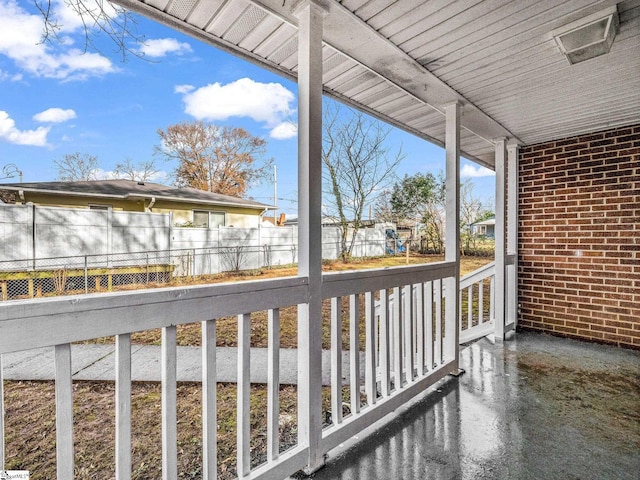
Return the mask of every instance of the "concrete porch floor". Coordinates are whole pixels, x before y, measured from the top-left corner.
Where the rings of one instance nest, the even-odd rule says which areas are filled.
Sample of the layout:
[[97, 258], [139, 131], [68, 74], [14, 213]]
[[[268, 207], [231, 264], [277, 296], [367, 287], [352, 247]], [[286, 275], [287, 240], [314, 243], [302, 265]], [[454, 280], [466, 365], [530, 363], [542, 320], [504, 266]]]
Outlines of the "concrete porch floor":
[[357, 444], [331, 456], [324, 467], [311, 476], [316, 480], [449, 479], [627, 479], [638, 480], [640, 476], [640, 352], [558, 338], [546, 335], [524, 332], [503, 343], [496, 343], [484, 338], [463, 350], [461, 365], [467, 372], [460, 377], [443, 380], [432, 393], [396, 418], [386, 427]]

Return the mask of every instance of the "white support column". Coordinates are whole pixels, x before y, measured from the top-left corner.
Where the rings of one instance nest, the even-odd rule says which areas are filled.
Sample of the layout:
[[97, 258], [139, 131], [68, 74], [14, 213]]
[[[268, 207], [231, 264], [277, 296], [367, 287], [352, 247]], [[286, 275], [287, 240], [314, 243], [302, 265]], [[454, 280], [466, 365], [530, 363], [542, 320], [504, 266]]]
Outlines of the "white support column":
[[309, 303], [298, 306], [298, 443], [309, 448], [309, 454], [306, 470], [309, 474], [323, 465], [323, 458], [320, 445], [322, 433], [321, 396], [322, 376], [321, 372], [322, 250], [321, 215], [322, 141], [322, 37], [324, 10], [311, 0], [303, 4], [296, 14], [299, 20], [298, 47], [298, 213], [299, 228], [298, 249], [299, 254], [298, 275], [309, 278]]
[[459, 277], [460, 255], [459, 204], [460, 180], [460, 106], [457, 102], [445, 107], [446, 121], [446, 138], [445, 142], [446, 152], [446, 215], [445, 238], [446, 242], [445, 255], [445, 261], [456, 263], [456, 276], [445, 279], [445, 338], [444, 353], [446, 361], [454, 360], [452, 373], [458, 374], [459, 364], [459, 332], [460, 328], [459, 309]]
[[507, 253], [509, 259], [506, 278], [507, 284], [506, 323], [508, 325], [512, 324], [514, 331], [517, 324], [518, 298], [517, 292], [518, 252], [518, 145], [509, 145], [507, 149], [508, 156], [507, 183]]
[[0, 354], [0, 470], [5, 470], [5, 437], [4, 418], [5, 414], [4, 405], [4, 384], [3, 373], [2, 358], [2, 354]]
[[495, 182], [496, 186], [495, 245], [495, 317], [494, 332], [496, 340], [504, 340], [505, 332], [505, 290], [506, 240], [505, 203], [506, 177], [505, 173], [506, 165], [506, 139], [502, 138], [496, 141], [495, 146], [495, 171], [496, 175]]

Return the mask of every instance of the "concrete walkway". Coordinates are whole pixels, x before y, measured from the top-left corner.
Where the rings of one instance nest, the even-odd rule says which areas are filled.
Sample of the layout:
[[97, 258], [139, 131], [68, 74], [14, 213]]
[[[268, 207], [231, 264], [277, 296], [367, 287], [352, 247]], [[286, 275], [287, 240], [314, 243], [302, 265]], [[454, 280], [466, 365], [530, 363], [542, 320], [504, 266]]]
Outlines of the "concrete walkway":
[[[73, 380], [115, 381], [115, 356], [114, 345], [75, 344], [71, 346]], [[2, 355], [3, 376], [5, 380], [51, 380], [55, 379], [54, 366], [54, 347], [44, 348]], [[132, 381], [161, 381], [161, 346], [132, 345]], [[201, 382], [201, 347], [177, 347], [177, 378], [179, 382]], [[237, 379], [237, 349], [229, 347], [216, 347], [217, 381], [235, 383]], [[280, 349], [280, 384], [297, 384], [297, 349]], [[267, 383], [267, 348], [251, 348], [251, 383]], [[323, 385], [330, 385], [330, 351], [323, 351]], [[345, 351], [343, 355], [343, 380], [349, 377], [349, 352]], [[364, 357], [361, 353], [361, 376], [364, 376]]]

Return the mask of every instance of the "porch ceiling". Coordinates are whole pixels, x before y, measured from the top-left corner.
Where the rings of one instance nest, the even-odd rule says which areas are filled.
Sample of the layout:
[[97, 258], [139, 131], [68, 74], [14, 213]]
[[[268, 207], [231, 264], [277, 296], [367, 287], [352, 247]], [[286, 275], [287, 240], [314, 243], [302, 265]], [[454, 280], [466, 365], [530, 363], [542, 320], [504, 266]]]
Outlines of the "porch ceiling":
[[[463, 103], [461, 142], [463, 155], [490, 167], [494, 166], [494, 139], [504, 137], [515, 143], [531, 144], [610, 127], [640, 122], [640, 0], [613, 1], [609, 0], [542, 0], [534, 2], [499, 0], [460, 0], [455, 2], [414, 0], [318, 0], [329, 10], [325, 21], [323, 55], [323, 82], [326, 93], [439, 145], [444, 143], [444, 106], [454, 101]], [[294, 79], [297, 74], [297, 19], [294, 13], [301, 1], [293, 0], [115, 0], [126, 7]], [[620, 22], [619, 32], [608, 54], [571, 66], [558, 49], [551, 34], [553, 30], [617, 3]]]

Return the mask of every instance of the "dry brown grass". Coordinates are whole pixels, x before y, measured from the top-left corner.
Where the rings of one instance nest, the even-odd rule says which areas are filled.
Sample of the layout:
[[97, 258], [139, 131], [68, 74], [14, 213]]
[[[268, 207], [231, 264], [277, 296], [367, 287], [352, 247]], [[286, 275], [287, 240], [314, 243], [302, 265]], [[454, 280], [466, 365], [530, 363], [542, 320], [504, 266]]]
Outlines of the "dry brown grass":
[[[158, 284], [158, 287], [234, 282], [283, 277], [297, 275], [297, 269], [294, 265], [275, 268], [236, 273], [221, 274], [197, 277], [181, 277], [168, 284]], [[339, 261], [323, 261], [323, 272], [332, 272], [401, 266], [408, 263], [404, 255], [369, 258], [357, 258], [347, 263]], [[280, 339], [282, 348], [297, 348], [297, 306], [291, 306], [280, 309], [280, 320], [281, 324]], [[216, 320], [216, 346], [237, 347], [237, 317], [224, 317]], [[267, 312], [256, 312], [252, 314], [251, 335], [251, 343], [253, 347], [267, 348]], [[177, 340], [179, 346], [200, 346], [201, 330], [199, 324], [178, 325]], [[138, 344], [160, 345], [161, 331], [157, 329], [132, 334], [132, 342]], [[469, 257], [463, 257], [461, 264], [461, 274], [465, 275], [485, 265], [493, 259], [486, 257]], [[330, 349], [330, 301], [326, 299], [323, 303], [323, 349]], [[408, 260], [409, 264], [419, 264], [432, 263], [443, 260], [442, 256], [412, 254]], [[348, 348], [348, 300], [343, 298], [343, 347]], [[92, 343], [113, 343], [113, 337], [106, 337], [92, 341]], [[364, 314], [364, 301], [361, 297], [360, 302], [361, 318]], [[361, 348], [364, 348], [364, 331], [361, 331]]]
[[[55, 395], [53, 382], [13, 382], [5, 381], [6, 468], [30, 470], [32, 480], [55, 479]], [[110, 382], [74, 382], [75, 479], [114, 479], [115, 424], [114, 384]], [[161, 412], [160, 385], [156, 383], [134, 383], [132, 390], [132, 437], [133, 479], [161, 479]], [[178, 387], [178, 459], [179, 478], [190, 479], [201, 478], [202, 448], [201, 384], [181, 383]], [[221, 479], [234, 478], [236, 471], [236, 384], [218, 384], [218, 474]], [[266, 453], [265, 439], [266, 389], [263, 385], [253, 385], [251, 391], [251, 452], [253, 464], [264, 461]], [[296, 442], [296, 387], [282, 386], [280, 392], [281, 411], [280, 420], [280, 436], [283, 450]], [[207, 278], [180, 280], [180, 284], [188, 284], [246, 280], [296, 275], [295, 266], [242, 274], [213, 276]], [[387, 257], [380, 259], [355, 260], [348, 264], [325, 262], [324, 271], [332, 271], [405, 265], [405, 257]], [[297, 340], [297, 319], [296, 306], [281, 309], [281, 344], [283, 348], [295, 348]], [[233, 317], [217, 320], [217, 345], [236, 346], [237, 319]], [[252, 345], [266, 348], [267, 336], [265, 311], [252, 315]], [[200, 324], [192, 324], [178, 327], [178, 341], [180, 345], [200, 345]], [[160, 344], [160, 330], [133, 334], [135, 343]], [[468, 257], [463, 259], [463, 275], [485, 264], [491, 259]], [[323, 306], [326, 319], [323, 323], [323, 348], [329, 348], [328, 300]], [[442, 257], [411, 256], [410, 263], [427, 263], [437, 261]], [[343, 321], [343, 347], [348, 348], [348, 321]], [[324, 389], [324, 411], [329, 411], [329, 389]], [[343, 302], [343, 315], [345, 320], [349, 307]], [[112, 337], [106, 337], [101, 342], [113, 342]], [[343, 400], [348, 401], [348, 388], [343, 395]], [[361, 330], [360, 341], [363, 346], [364, 334]]]

